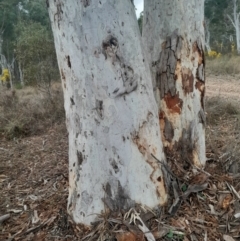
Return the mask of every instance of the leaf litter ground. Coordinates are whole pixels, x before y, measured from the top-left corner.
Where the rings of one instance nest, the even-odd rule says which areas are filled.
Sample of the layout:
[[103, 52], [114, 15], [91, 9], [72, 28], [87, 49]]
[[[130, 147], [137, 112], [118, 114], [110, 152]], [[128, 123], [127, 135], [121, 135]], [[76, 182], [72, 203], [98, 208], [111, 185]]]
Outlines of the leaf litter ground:
[[240, 152], [240, 124], [239, 117], [240, 109], [236, 107], [234, 101], [225, 100], [218, 97], [208, 98], [207, 102], [208, 122], [206, 130], [207, 150], [207, 164], [204, 170], [187, 171], [174, 158], [168, 161], [174, 176], [171, 180], [174, 184], [171, 190], [171, 201], [168, 207], [157, 210], [151, 210], [146, 207], [138, 206], [126, 213], [122, 212], [117, 213], [107, 212], [99, 215], [99, 220], [93, 226], [91, 230], [80, 225], [75, 225], [66, 212], [68, 189], [68, 144], [65, 123], [55, 124], [40, 134], [12, 140], [8, 140], [1, 136], [0, 153], [0, 240], [72, 240], [140, 241], [151, 240], [176, 240], [195, 241], [208, 240], [212, 241], [223, 240], [229, 241], [240, 240], [240, 166], [239, 156]]

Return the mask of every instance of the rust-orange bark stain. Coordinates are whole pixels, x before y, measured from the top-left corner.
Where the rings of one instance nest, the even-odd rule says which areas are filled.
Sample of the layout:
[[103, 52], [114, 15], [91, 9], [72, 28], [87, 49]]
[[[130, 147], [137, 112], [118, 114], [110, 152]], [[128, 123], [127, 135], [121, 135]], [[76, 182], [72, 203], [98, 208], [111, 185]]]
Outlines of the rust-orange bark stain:
[[199, 43], [195, 42], [194, 43], [192, 49], [194, 54], [196, 51], [198, 54], [198, 65], [202, 65], [200, 64], [204, 63], [204, 59], [202, 47], [197, 44]]
[[174, 96], [173, 96], [169, 93], [165, 95], [164, 99], [168, 109], [173, 113], [181, 114], [183, 104], [183, 100], [179, 98], [179, 93], [178, 93]]
[[193, 47], [193, 53], [194, 53], [198, 56], [196, 56], [198, 59], [198, 66], [197, 70], [196, 75], [197, 80], [203, 81], [204, 83], [205, 79], [205, 60], [204, 51], [202, 45], [197, 42], [194, 42]]
[[181, 79], [182, 71], [181, 72], [182, 69], [181, 62], [182, 61], [178, 60], [176, 65], [175, 74], [175, 80], [180, 80]]
[[159, 114], [159, 121], [161, 132], [163, 130], [165, 126], [165, 122], [164, 121], [165, 115], [164, 111], [160, 111]]
[[153, 169], [153, 170], [150, 176], [151, 181], [155, 184], [157, 180], [154, 180], [154, 172], [158, 169], [158, 165], [155, 165], [155, 161], [153, 161], [147, 160], [147, 162]]
[[201, 81], [197, 80], [195, 86], [195, 88], [199, 90], [201, 98], [201, 105], [204, 110], [205, 107], [204, 103], [205, 91], [205, 83]]
[[124, 233], [117, 233], [116, 236], [117, 241], [143, 241], [145, 240], [144, 235], [143, 233], [137, 232], [138, 233], [132, 232], [126, 232]]
[[[156, 153], [157, 147], [150, 145], [149, 144], [144, 137], [144, 134], [145, 122], [144, 122], [139, 129], [139, 131], [132, 134], [132, 138], [133, 142], [137, 147], [141, 154], [145, 156], [146, 158], [146, 162], [151, 166], [152, 170], [151, 174], [150, 175], [150, 180], [155, 184], [156, 188], [156, 192], [158, 197], [160, 197], [162, 193], [165, 193], [165, 185], [163, 180], [162, 178], [160, 182], [159, 176], [157, 177], [154, 176], [154, 174], [158, 171], [159, 167], [159, 163], [150, 155]], [[166, 203], [161, 203], [164, 204]]]
[[156, 180], [154, 177], [155, 172], [158, 170], [159, 166], [159, 164], [154, 161], [147, 160], [147, 163], [151, 166], [153, 170], [150, 176], [151, 181], [155, 184], [157, 188], [156, 189], [156, 193], [158, 197], [161, 197], [162, 190], [165, 189], [164, 182], [163, 184], [162, 179], [160, 180], [159, 176]]
[[201, 81], [196, 81], [195, 88], [199, 90], [201, 93], [204, 92], [205, 88], [205, 84]]
[[135, 144], [142, 155], [143, 155], [147, 154], [147, 150], [146, 147], [148, 146], [146, 142], [145, 138], [140, 138], [140, 132], [143, 127], [142, 125], [140, 128], [140, 131], [138, 132], [133, 133], [132, 136], [133, 143]]

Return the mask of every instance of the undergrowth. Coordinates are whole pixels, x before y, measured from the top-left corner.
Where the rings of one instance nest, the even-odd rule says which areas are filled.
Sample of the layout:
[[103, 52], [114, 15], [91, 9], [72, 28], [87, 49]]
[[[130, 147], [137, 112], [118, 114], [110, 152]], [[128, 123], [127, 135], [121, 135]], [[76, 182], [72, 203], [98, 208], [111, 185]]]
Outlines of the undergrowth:
[[0, 89], [0, 132], [2, 136], [11, 139], [18, 137], [20, 137], [37, 134], [43, 131], [55, 123], [59, 122], [63, 122], [65, 117], [63, 105], [63, 98], [62, 91], [60, 86], [56, 86], [55, 88], [51, 90], [51, 96], [41, 92], [31, 87], [27, 87], [23, 89], [16, 90], [12, 90]]
[[214, 75], [228, 75], [232, 76], [239, 75], [240, 73], [240, 66], [239, 64], [240, 60], [240, 56], [235, 56], [225, 55], [218, 58], [212, 58], [214, 59], [208, 58], [206, 59], [207, 65], [206, 63], [206, 68], [207, 74]]
[[236, 174], [240, 172], [240, 148], [239, 150], [240, 142], [240, 107], [233, 102], [215, 97], [207, 98], [206, 101], [207, 121], [206, 136], [207, 154], [208, 160], [221, 163], [220, 164], [224, 167], [226, 171]]
[[221, 120], [232, 117], [238, 117], [238, 116], [240, 113], [240, 108], [234, 103], [218, 97], [213, 97], [211, 98], [207, 98], [206, 101], [207, 121], [208, 125], [214, 125], [218, 124]]
[[[56, 123], [64, 124], [65, 114], [63, 106], [63, 96], [60, 84], [51, 89], [51, 96], [45, 93], [39, 91], [31, 87], [25, 87], [22, 89], [11, 91], [0, 89], [0, 135], [8, 139], [12, 139], [26, 136], [37, 135], [45, 131]], [[239, 162], [240, 150], [240, 108], [234, 103], [218, 97], [206, 98], [206, 108], [207, 118], [206, 135], [207, 155], [208, 159], [216, 160], [220, 161], [225, 166], [227, 170], [231, 170], [231, 167], [234, 163]]]

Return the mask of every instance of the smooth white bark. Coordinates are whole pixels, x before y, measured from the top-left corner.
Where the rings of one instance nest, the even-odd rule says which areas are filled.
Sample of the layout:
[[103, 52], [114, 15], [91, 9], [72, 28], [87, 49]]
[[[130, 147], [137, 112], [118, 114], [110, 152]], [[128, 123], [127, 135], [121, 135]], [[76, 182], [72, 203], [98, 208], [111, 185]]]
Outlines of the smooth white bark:
[[210, 41], [211, 35], [210, 31], [209, 30], [209, 21], [207, 20], [205, 20], [205, 46], [208, 53], [211, 51]]
[[160, 164], [151, 157], [151, 152], [161, 160], [164, 160], [158, 120], [157, 109], [153, 94], [150, 71], [143, 56], [140, 35], [135, 14], [135, 8], [130, 0], [110, 0], [92, 1], [58, 0], [49, 2], [49, 13], [53, 30], [58, 61], [64, 93], [67, 126], [69, 135], [69, 176], [70, 184], [68, 206], [68, 211], [78, 223], [90, 224], [107, 206], [113, 210], [126, 209], [135, 203], [146, 205], [152, 208], [166, 202], [166, 197]]
[[3, 31], [1, 31], [0, 34], [0, 64], [2, 69], [5, 69], [7, 66], [7, 62], [5, 56], [3, 54]]
[[240, 12], [238, 12], [238, 7], [237, 0], [232, 0], [233, 2], [233, 18], [229, 15], [227, 15], [232, 24], [235, 29], [236, 37], [237, 51], [239, 55], [240, 53], [240, 22], [239, 18], [240, 16]]
[[7, 68], [7, 61], [5, 55], [1, 54], [0, 55], [0, 64], [2, 68], [3, 69]]
[[18, 67], [20, 79], [21, 86], [24, 86], [24, 77], [21, 65], [21, 64], [20, 60], [18, 63]]
[[3, 42], [3, 35], [4, 34], [0, 33], [0, 54], [2, 54]]
[[143, 41], [147, 58], [152, 69], [152, 76], [155, 95], [159, 108], [159, 116], [161, 127], [163, 143], [165, 147], [172, 152], [175, 150], [181, 155], [180, 161], [187, 158], [194, 164], [200, 166], [205, 165], [205, 138], [204, 125], [205, 121], [204, 106], [205, 77], [204, 70], [204, 52], [203, 48], [204, 44], [204, 1], [194, 0], [149, 0], [145, 2], [144, 10], [143, 33]]

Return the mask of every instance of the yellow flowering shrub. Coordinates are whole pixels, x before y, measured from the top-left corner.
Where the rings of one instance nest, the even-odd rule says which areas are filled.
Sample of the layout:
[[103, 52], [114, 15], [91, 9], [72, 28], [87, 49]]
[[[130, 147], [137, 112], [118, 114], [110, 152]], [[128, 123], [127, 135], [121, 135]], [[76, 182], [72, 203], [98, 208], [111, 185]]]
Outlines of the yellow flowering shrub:
[[10, 76], [9, 71], [8, 69], [3, 69], [1, 77], [1, 81], [6, 82], [8, 82], [10, 80]]
[[219, 54], [215, 51], [212, 50], [208, 52], [208, 56], [212, 58], [216, 58], [218, 55]]

